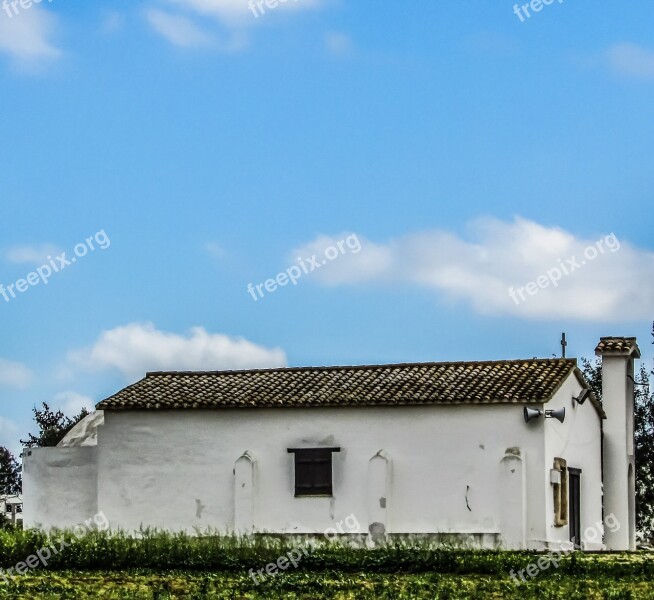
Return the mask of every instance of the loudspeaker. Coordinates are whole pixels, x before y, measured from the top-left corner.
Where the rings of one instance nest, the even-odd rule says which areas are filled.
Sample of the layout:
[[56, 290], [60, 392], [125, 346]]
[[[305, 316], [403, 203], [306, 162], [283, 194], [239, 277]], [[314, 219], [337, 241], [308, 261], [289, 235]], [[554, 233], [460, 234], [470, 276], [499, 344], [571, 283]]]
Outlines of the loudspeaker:
[[564, 422], [566, 409], [565, 410], [565, 407], [555, 410], [550, 410], [546, 411], [546, 417], [550, 418], [554, 418], [558, 420], [562, 423]]
[[542, 411], [538, 409], [528, 408], [530, 407], [524, 407], [524, 419], [527, 424], [530, 420], [540, 417], [542, 415]]

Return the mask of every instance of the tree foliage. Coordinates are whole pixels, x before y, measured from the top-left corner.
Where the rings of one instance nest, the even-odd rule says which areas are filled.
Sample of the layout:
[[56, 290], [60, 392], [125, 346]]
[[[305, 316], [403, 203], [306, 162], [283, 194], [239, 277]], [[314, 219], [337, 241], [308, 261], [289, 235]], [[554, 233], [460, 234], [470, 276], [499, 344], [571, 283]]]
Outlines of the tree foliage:
[[[651, 389], [649, 375], [645, 367], [641, 367], [639, 383], [646, 384], [635, 388], [636, 401], [635, 406], [635, 443], [636, 465], [635, 477], [636, 483], [637, 527], [643, 538], [651, 544], [654, 539], [654, 393]], [[654, 375], [654, 368], [650, 373]]]
[[20, 493], [22, 484], [21, 467], [12, 453], [6, 447], [0, 447], [0, 495], [11, 495]]
[[35, 419], [40, 431], [35, 435], [30, 433], [27, 440], [19, 440], [24, 447], [30, 448], [35, 447], [55, 447], [71, 429], [80, 421], [90, 413], [84, 407], [79, 414], [71, 418], [65, 416], [61, 410], [54, 412], [45, 401], [41, 410], [34, 406], [33, 411]]
[[[650, 372], [642, 365], [635, 389], [635, 410], [634, 433], [636, 473], [635, 474], [636, 498], [636, 526], [641, 540], [650, 543], [654, 542], [654, 391], [650, 386], [650, 375], [654, 376], [654, 367]], [[601, 401], [602, 395], [602, 379], [601, 362], [598, 358], [594, 363], [586, 359], [582, 359], [583, 372], [592, 390]], [[654, 325], [651, 333], [654, 338]]]

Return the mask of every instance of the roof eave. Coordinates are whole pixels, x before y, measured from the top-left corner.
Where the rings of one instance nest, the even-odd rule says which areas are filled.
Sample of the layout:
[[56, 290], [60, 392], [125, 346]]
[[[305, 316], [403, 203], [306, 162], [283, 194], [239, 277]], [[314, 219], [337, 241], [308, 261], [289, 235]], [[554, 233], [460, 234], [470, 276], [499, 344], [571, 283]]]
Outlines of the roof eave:
[[582, 371], [577, 367], [575, 367], [575, 374], [579, 382], [583, 388], [589, 390], [590, 392], [589, 398], [596, 410], [601, 419], [607, 419], [607, 416], [600, 402], [592, 390]]

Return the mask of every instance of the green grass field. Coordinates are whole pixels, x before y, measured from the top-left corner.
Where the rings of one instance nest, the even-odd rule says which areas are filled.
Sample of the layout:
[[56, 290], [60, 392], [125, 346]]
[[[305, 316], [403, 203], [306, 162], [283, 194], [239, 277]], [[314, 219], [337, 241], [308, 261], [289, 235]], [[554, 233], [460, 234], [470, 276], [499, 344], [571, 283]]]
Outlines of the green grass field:
[[89, 599], [93, 598], [126, 599], [208, 598], [213, 599], [316, 599], [410, 599], [414, 598], [437, 599], [474, 598], [520, 599], [541, 598], [574, 600], [579, 599], [627, 599], [654, 598], [654, 584], [649, 577], [629, 576], [622, 578], [560, 576], [538, 577], [519, 587], [507, 576], [469, 575], [353, 573], [284, 573], [257, 586], [247, 575], [232, 573], [166, 572], [66, 572], [44, 572], [18, 577], [10, 584], [0, 582], [0, 598], [25, 599]]
[[[513, 552], [435, 547], [421, 542], [392, 544], [371, 549], [346, 547], [330, 543], [320, 543], [305, 550], [295, 564], [256, 583], [248, 573], [270, 566], [285, 556], [301, 555], [291, 540], [274, 537], [235, 538], [209, 534], [193, 536], [144, 530], [134, 537], [120, 532], [93, 533], [75, 539], [70, 532], [53, 532], [50, 536], [38, 531], [0, 530], [0, 567], [15, 574], [4, 576], [0, 571], [0, 599], [84, 599], [88, 598], [145, 599], [189, 598], [242, 599], [431, 599], [477, 598], [520, 599], [539, 598], [572, 600], [579, 599], [654, 599], [654, 552], [604, 554], [572, 553], [558, 557], [556, 563], [540, 570], [534, 568], [534, 563], [545, 560], [545, 555], [533, 552]], [[510, 574], [530, 566], [536, 575], [519, 586]], [[36, 564], [36, 555], [49, 547], [52, 551], [46, 565]], [[31, 556], [32, 565], [28, 570], [25, 564]], [[65, 537], [69, 544], [60, 544]]]

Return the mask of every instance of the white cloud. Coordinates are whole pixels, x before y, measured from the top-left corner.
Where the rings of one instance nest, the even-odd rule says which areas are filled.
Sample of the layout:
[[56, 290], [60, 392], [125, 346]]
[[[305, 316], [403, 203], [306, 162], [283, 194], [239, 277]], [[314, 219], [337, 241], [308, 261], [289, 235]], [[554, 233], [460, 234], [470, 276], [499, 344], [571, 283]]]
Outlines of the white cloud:
[[[4, 417], [0, 416], [0, 437], [5, 438], [10, 436], [14, 437], [18, 429], [17, 425], [12, 421]], [[4, 443], [0, 443], [0, 445], [4, 445]]]
[[191, 370], [213, 370], [279, 367], [287, 365], [285, 353], [279, 348], [265, 348], [242, 338], [235, 338], [222, 334], [211, 334], [201, 327], [194, 328], [185, 336], [160, 331], [151, 323], [133, 323], [102, 332], [92, 347], [71, 353], [69, 358], [76, 366], [90, 370], [117, 369], [129, 379], [140, 378], [148, 371]]
[[[318, 279], [328, 285], [335, 285], [390, 278], [393, 270], [394, 257], [392, 249], [383, 245], [375, 244], [360, 236], [356, 236], [361, 247], [360, 251], [356, 252], [357, 245], [342, 245], [343, 251], [334, 261], [327, 261], [315, 274]], [[288, 257], [289, 262], [299, 264], [301, 258], [305, 263], [315, 255], [320, 259], [318, 263], [320, 264], [327, 248], [332, 247], [338, 248], [338, 243], [351, 238], [352, 234], [344, 233], [333, 237], [320, 235], [312, 241], [294, 250]]]
[[78, 415], [84, 407], [90, 412], [94, 411], [95, 401], [91, 398], [70, 390], [63, 392], [59, 393], [54, 396], [54, 406], [58, 409], [63, 411], [68, 416]]
[[0, 385], [18, 388], [25, 388], [30, 384], [33, 378], [32, 372], [24, 365], [20, 363], [7, 360], [0, 358]]
[[353, 49], [353, 43], [350, 37], [345, 34], [337, 32], [327, 32], [324, 37], [324, 42], [327, 52], [333, 56], [340, 57], [349, 55]]
[[121, 13], [114, 11], [106, 11], [102, 18], [101, 25], [101, 31], [106, 34], [111, 34], [116, 32], [120, 30], [124, 27], [125, 23], [125, 18]]
[[205, 251], [213, 258], [218, 259], [223, 259], [226, 253], [225, 252], [221, 245], [215, 242], [207, 242], [204, 247]]
[[187, 48], [208, 46], [214, 44], [214, 38], [208, 33], [199, 28], [194, 22], [183, 16], [175, 15], [153, 9], [146, 12], [147, 18], [153, 29], [174, 45]]
[[169, 0], [173, 3], [181, 7], [203, 15], [214, 17], [224, 23], [236, 25], [242, 22], [249, 17], [254, 18], [253, 14], [248, 7], [248, 0]]
[[36, 245], [18, 246], [9, 249], [6, 254], [6, 261], [18, 264], [31, 264], [39, 266], [47, 262], [48, 257], [54, 257], [61, 254], [62, 251], [57, 247], [51, 244]]
[[19, 440], [20, 436], [18, 432], [19, 429], [16, 423], [4, 417], [0, 416], [0, 445], [8, 448], [13, 453], [16, 458], [20, 455], [22, 448]]
[[606, 56], [610, 67], [616, 72], [622, 75], [637, 79], [654, 81], [654, 51], [631, 43], [619, 43], [611, 46], [607, 51]]
[[33, 6], [28, 9], [21, 9], [19, 13], [14, 15], [10, 18], [6, 12], [0, 12], [0, 52], [7, 54], [18, 63], [24, 65], [32, 65], [41, 61], [58, 58], [62, 53], [53, 43], [51, 39], [56, 29], [56, 20], [53, 15], [37, 6]]
[[263, 10], [265, 15], [269, 12], [286, 11], [299, 11], [318, 8], [321, 4], [321, 0], [279, 0], [273, 9], [264, 2], [261, 8], [257, 8], [257, 2], [248, 0], [170, 0], [170, 2], [203, 15], [214, 17], [226, 25], [234, 27], [251, 24], [255, 21], [261, 19], [264, 15], [255, 16], [255, 12]]
[[[295, 12], [318, 8], [327, 0], [276, 0], [276, 6], [269, 6], [268, 1], [261, 3], [257, 0], [167, 0], [166, 4], [182, 12], [182, 14], [174, 14], [154, 9], [147, 12], [147, 18], [153, 28], [170, 42], [181, 47], [210, 46], [222, 52], [228, 53], [241, 51], [249, 45], [249, 37], [247, 30], [259, 23], [263, 23], [270, 13]], [[211, 31], [199, 27], [191, 17], [209, 19], [212, 27]], [[222, 31], [214, 31], [217, 25]]]
[[[482, 219], [471, 225], [472, 241], [446, 231], [431, 231], [413, 234], [380, 245], [362, 240], [362, 251], [354, 256], [343, 256], [315, 272], [315, 279], [329, 285], [341, 283], [385, 282], [405, 285], [409, 283], [433, 290], [447, 300], [468, 302], [476, 312], [483, 314], [504, 314], [529, 319], [562, 319], [618, 321], [651, 318], [651, 308], [654, 303], [654, 253], [638, 249], [614, 237], [601, 236], [594, 240], [579, 238], [561, 228], [545, 226], [517, 217], [512, 223], [491, 219]], [[509, 297], [509, 288], [520, 288], [555, 269], [568, 269], [569, 275], [563, 274], [555, 287], [551, 282], [531, 296], [523, 290], [524, 301], [517, 302]], [[327, 238], [323, 236], [295, 251], [300, 256], [308, 256], [335, 242], [337, 238]], [[583, 257], [586, 249], [597, 244], [602, 238], [604, 252], [597, 251], [597, 258]], [[579, 267], [574, 267], [567, 262], [574, 257]]]

